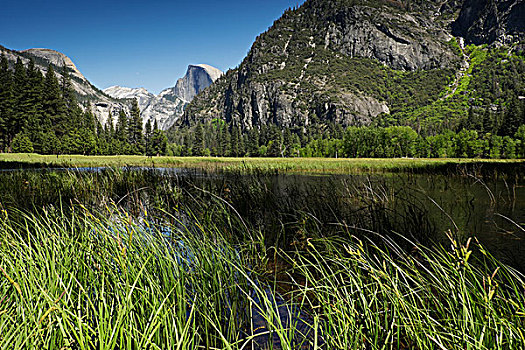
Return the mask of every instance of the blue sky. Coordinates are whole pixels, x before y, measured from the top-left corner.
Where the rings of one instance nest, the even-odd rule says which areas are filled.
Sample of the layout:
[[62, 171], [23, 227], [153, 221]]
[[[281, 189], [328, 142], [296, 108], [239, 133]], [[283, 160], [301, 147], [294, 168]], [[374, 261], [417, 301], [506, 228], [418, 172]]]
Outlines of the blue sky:
[[303, 0], [164, 1], [156, 0], [142, 1], [132, 0], [104, 1], [100, 0], [86, 1], [13, 0], [3, 2], [0, 26], [0, 44], [8, 48], [18, 50], [37, 47], [49, 48], [62, 52], [71, 58], [83, 74], [96, 86], [103, 89], [112, 85], [135, 87], [144, 87], [155, 93], [173, 85], [185, 72], [188, 64], [206, 63], [223, 70], [236, 67], [244, 58], [257, 35], [266, 30], [287, 8], [302, 5]]

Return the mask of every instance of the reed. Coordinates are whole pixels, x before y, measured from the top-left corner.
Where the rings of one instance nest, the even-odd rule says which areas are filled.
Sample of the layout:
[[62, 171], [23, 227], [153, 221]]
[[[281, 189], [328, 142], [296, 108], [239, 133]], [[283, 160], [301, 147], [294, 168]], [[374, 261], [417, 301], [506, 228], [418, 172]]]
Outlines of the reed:
[[[413, 247], [408, 253], [392, 240], [382, 238], [381, 244], [359, 240], [353, 237], [326, 238], [313, 234], [294, 252], [265, 248], [258, 232], [247, 232], [245, 242], [234, 241], [228, 234], [209, 222], [204, 223], [189, 212], [176, 216], [165, 213], [173, 220], [156, 225], [146, 216], [140, 220], [114, 207], [97, 214], [79, 205], [72, 213], [48, 210], [33, 214], [19, 213], [12, 218], [10, 212], [3, 211], [0, 220], [0, 349], [242, 349], [256, 348], [309, 349], [519, 349], [525, 345], [525, 281], [521, 274], [499, 262], [473, 240], [463, 244], [450, 237], [451, 246], [428, 248], [408, 242]], [[271, 262], [280, 266], [280, 272], [268, 271]], [[237, 218], [231, 217], [232, 222], [241, 225]]]

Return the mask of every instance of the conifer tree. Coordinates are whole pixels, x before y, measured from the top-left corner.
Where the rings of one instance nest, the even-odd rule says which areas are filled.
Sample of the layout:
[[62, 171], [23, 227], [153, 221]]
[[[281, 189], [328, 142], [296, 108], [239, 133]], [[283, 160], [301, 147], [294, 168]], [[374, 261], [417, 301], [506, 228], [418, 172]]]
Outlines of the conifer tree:
[[151, 144], [153, 133], [151, 122], [151, 119], [148, 119], [145, 125], [144, 137], [145, 141], [145, 147], [146, 155], [149, 156], [153, 155]]
[[134, 99], [131, 112], [131, 117], [129, 121], [129, 133], [128, 135], [130, 144], [132, 145], [132, 150], [134, 154], [139, 154], [143, 153], [143, 125], [141, 117], [137, 99]]
[[27, 70], [27, 82], [26, 87], [28, 108], [24, 111], [26, 120], [25, 127], [25, 132], [29, 137], [33, 145], [35, 152], [40, 153], [42, 152], [42, 145], [45, 133], [43, 119], [42, 111], [43, 103], [43, 90], [44, 78], [40, 70], [35, 67], [34, 61], [30, 59]]
[[0, 149], [5, 150], [8, 145], [8, 125], [10, 125], [13, 114], [14, 97], [13, 94], [13, 80], [11, 71], [10, 71], [7, 59], [2, 52], [0, 59]]
[[55, 133], [58, 138], [62, 137], [66, 132], [67, 113], [66, 106], [62, 97], [62, 93], [56, 76], [53, 68], [50, 64], [45, 77], [44, 88], [43, 110], [44, 118], [49, 120]]
[[126, 142], [128, 138], [128, 119], [124, 111], [125, 110], [120, 109], [118, 119], [117, 121], [115, 133], [116, 133], [116, 137], [119, 142]]
[[7, 128], [8, 130], [8, 144], [10, 145], [15, 136], [21, 131], [25, 120], [25, 110], [29, 108], [27, 100], [27, 76], [26, 69], [19, 56], [15, 65], [15, 69], [13, 78], [14, 105], [12, 118], [8, 122]]
[[194, 134], [194, 138], [193, 143], [192, 152], [194, 156], [202, 156], [205, 147], [204, 140], [204, 132], [203, 125], [199, 123], [195, 128]]

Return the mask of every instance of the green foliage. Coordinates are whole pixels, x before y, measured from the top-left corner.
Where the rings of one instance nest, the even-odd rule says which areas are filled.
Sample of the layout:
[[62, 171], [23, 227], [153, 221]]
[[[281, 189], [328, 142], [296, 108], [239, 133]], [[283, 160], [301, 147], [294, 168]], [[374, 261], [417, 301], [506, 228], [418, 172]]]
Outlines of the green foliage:
[[73, 89], [69, 70], [63, 66], [60, 83], [54, 72], [54, 65], [49, 65], [45, 79], [30, 58], [27, 68], [19, 58], [12, 72], [6, 59], [4, 55], [0, 59], [0, 151], [31, 152], [46, 154], [58, 154], [62, 153], [87, 155], [100, 154], [134, 154], [163, 155], [167, 150], [167, 137], [156, 125], [154, 130], [144, 131], [138, 105], [134, 100], [131, 116], [127, 116], [124, 112], [120, 111], [115, 128], [113, 124], [114, 117], [110, 114], [106, 125], [102, 126], [88, 108], [84, 113], [78, 103], [77, 96]]
[[32, 153], [34, 150], [33, 145], [31, 141], [28, 136], [22, 133], [18, 133], [20, 134], [16, 135], [11, 144], [11, 148], [14, 153]]

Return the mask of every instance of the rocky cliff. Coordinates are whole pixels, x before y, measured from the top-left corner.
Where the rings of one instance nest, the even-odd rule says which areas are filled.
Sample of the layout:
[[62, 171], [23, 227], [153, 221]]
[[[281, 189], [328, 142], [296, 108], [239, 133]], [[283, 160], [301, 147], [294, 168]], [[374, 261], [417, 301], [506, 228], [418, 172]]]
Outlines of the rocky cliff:
[[153, 94], [143, 88], [131, 88], [116, 86], [104, 89], [104, 93], [114, 98], [128, 100], [137, 99], [144, 125], [149, 119], [153, 125], [156, 121], [160, 129], [165, 130], [169, 129], [173, 124], [181, 118], [186, 103], [179, 98], [174, 98], [172, 101]]
[[[276, 124], [282, 127], [303, 127], [312, 124], [338, 123], [344, 126], [369, 124], [379, 116], [398, 114], [440, 101], [450, 88], [459, 82], [468, 63], [457, 40], [452, 34], [451, 29], [469, 21], [469, 5], [478, 0], [421, 1], [371, 0], [308, 0], [300, 8], [289, 10], [267, 31], [257, 38], [249, 53], [239, 67], [229, 72], [195, 98], [186, 109], [183, 121], [186, 126], [219, 117], [247, 129], [260, 125]], [[505, 13], [506, 19], [495, 26], [513, 32], [512, 26], [523, 13], [520, 0], [508, 1], [496, 1], [499, 13]]]
[[190, 65], [185, 76], [178, 81], [175, 87], [169, 88], [162, 91], [159, 95], [155, 95], [142, 88], [130, 88], [115, 86], [105, 89], [104, 93], [114, 98], [128, 100], [137, 99], [144, 123], [148, 120], [157, 121], [160, 129], [167, 130], [183, 117], [184, 107], [199, 93], [208, 87], [223, 74], [220, 70], [208, 65], [201, 64], [199, 65]]
[[495, 42], [502, 44], [511, 43], [522, 38], [525, 32], [525, 1], [521, 0], [464, 0], [459, 17], [457, 18], [452, 27], [454, 35], [464, 37], [468, 43], [478, 44], [491, 44]]
[[184, 77], [178, 80], [175, 87], [166, 89], [161, 92], [159, 96], [169, 100], [176, 101], [177, 99], [181, 99], [187, 103], [191, 102], [195, 96], [208, 87], [220, 77], [224, 73], [217, 68], [204, 64], [200, 64], [198, 65], [190, 65]]

